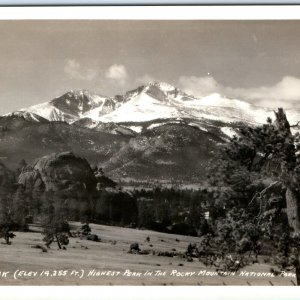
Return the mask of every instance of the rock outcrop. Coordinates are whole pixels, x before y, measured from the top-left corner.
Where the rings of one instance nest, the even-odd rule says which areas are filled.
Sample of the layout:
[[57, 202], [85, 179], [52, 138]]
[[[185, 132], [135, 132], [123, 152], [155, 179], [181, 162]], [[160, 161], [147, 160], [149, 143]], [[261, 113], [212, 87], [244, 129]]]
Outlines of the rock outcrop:
[[44, 185], [44, 189], [48, 191], [62, 191], [79, 194], [91, 192], [96, 189], [97, 182], [93, 172], [89, 164], [86, 160], [76, 156], [71, 152], [64, 152], [60, 153], [57, 153], [45, 156], [37, 160], [32, 167], [27, 167], [23, 169], [19, 177], [19, 183], [25, 186], [38, 187]]
[[19, 176], [18, 180], [18, 184], [21, 185], [25, 187], [27, 191], [32, 191], [38, 189], [43, 190], [45, 189], [45, 185], [42, 179], [41, 175], [38, 170], [36, 170], [31, 166], [25, 166], [22, 170]]
[[63, 152], [61, 153], [57, 153], [45, 156], [37, 160], [33, 167], [37, 171], [39, 172], [43, 181], [45, 185], [46, 190], [51, 190], [55, 191], [60, 190], [68, 190], [70, 191], [79, 189], [84, 191], [93, 191], [96, 187], [96, 180], [93, 172], [89, 164], [86, 160], [76, 156], [71, 152]]

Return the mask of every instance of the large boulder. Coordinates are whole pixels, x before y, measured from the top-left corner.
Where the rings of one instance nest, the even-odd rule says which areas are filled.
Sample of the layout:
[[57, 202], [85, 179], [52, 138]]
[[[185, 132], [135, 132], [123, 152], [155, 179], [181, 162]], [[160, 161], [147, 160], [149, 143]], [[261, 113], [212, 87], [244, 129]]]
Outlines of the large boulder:
[[28, 192], [29, 191], [30, 191], [38, 189], [40, 190], [44, 190], [45, 186], [43, 181], [41, 175], [38, 170], [36, 170], [31, 166], [30, 166], [23, 167], [18, 179], [18, 184], [24, 186]]
[[90, 192], [96, 189], [97, 182], [93, 172], [88, 162], [84, 159], [76, 156], [71, 152], [63, 152], [61, 153], [56, 153], [48, 155], [36, 160], [32, 167], [28, 166], [23, 169], [19, 177], [19, 183], [27, 187], [40, 187], [44, 184], [44, 189], [48, 191], [57, 191], [76, 192], [77, 195], [78, 192], [85, 193]]
[[55, 191], [60, 190], [80, 190], [91, 191], [96, 188], [96, 180], [93, 172], [88, 162], [84, 159], [76, 156], [71, 152], [64, 152], [60, 153], [57, 153], [45, 156], [37, 160], [33, 167], [33, 168], [39, 172], [47, 190], [51, 190]]

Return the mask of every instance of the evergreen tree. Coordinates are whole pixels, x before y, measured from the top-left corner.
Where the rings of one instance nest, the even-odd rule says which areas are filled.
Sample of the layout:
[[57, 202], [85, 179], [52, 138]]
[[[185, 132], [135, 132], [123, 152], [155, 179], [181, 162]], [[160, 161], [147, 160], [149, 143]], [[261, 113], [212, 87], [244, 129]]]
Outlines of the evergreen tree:
[[11, 244], [10, 239], [16, 237], [11, 231], [16, 229], [16, 225], [14, 221], [13, 208], [13, 194], [15, 190], [15, 179], [12, 173], [0, 162], [0, 172], [1, 176], [0, 177], [0, 236], [4, 238], [7, 244]]
[[46, 242], [46, 246], [49, 248], [52, 242], [56, 242], [60, 250], [62, 247], [62, 245], [67, 245], [69, 242], [68, 236], [70, 232], [68, 221], [68, 215], [66, 205], [64, 201], [63, 196], [57, 192], [50, 191], [46, 191], [46, 196], [43, 205], [42, 217], [41, 222], [43, 230], [42, 234], [44, 235], [44, 241]]
[[[298, 143], [300, 146], [300, 139], [298, 134], [294, 135], [291, 132], [291, 127], [282, 108], [275, 112], [276, 119], [274, 123], [269, 118], [264, 126], [254, 128], [246, 126], [240, 130], [239, 135], [235, 137], [221, 149], [217, 158], [211, 166], [209, 180], [211, 184], [215, 189], [214, 200], [216, 205], [223, 210], [223, 232], [221, 236], [221, 240], [236, 251], [236, 238], [254, 249], [258, 247], [257, 234], [262, 233], [262, 238], [269, 238], [273, 243], [279, 254], [282, 248], [277, 245], [281, 243], [278, 237], [284, 233], [290, 249], [281, 253], [295, 267], [297, 276], [297, 283], [300, 284], [299, 242], [300, 228], [300, 161], [298, 157]], [[247, 218], [241, 218], [243, 227], [238, 227], [239, 218], [235, 220], [230, 216], [235, 208], [240, 215], [243, 211], [247, 214]], [[238, 230], [231, 228], [226, 228], [230, 220]], [[235, 234], [234, 239], [227, 235], [231, 232]], [[245, 232], [241, 234], [240, 229]]]
[[28, 229], [29, 214], [30, 198], [26, 192], [24, 187], [23, 185], [19, 185], [17, 190], [14, 196], [13, 203], [13, 217], [15, 222], [18, 226], [19, 231], [20, 230], [27, 231]]
[[7, 244], [11, 244], [10, 238], [14, 238], [15, 236], [12, 231], [15, 227], [15, 223], [13, 218], [13, 214], [12, 199], [10, 195], [9, 194], [2, 191], [1, 195], [0, 196], [0, 233], [1, 235], [5, 240]]

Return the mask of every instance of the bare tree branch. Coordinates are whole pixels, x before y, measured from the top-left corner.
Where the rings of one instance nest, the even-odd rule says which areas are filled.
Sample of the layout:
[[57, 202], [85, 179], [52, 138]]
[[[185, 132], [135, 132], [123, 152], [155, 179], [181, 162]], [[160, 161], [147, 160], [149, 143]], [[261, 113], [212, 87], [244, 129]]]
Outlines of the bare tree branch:
[[290, 127], [299, 127], [299, 125], [300, 121], [299, 121], [294, 125], [290, 125]]
[[254, 200], [255, 201], [258, 198], [260, 198], [270, 189], [275, 185], [281, 182], [277, 181], [274, 181], [276, 182], [273, 182], [268, 186], [265, 188], [260, 192], [256, 192], [255, 194], [249, 203], [248, 206], [250, 206]]

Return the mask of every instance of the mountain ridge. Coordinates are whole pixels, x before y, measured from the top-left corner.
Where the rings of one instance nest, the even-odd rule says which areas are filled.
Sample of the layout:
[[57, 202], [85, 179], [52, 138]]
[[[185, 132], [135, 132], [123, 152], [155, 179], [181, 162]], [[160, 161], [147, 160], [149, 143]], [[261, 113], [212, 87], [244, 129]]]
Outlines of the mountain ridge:
[[[167, 118], [174, 117], [183, 118], [193, 116], [197, 118], [206, 118], [217, 119], [217, 115], [208, 110], [208, 107], [223, 107], [223, 111], [227, 108], [233, 108], [243, 110], [252, 110], [261, 111], [261, 109], [241, 100], [227, 98], [215, 93], [206, 97], [199, 98], [189, 95], [177, 88], [167, 83], [154, 81], [136, 88], [127, 92], [123, 95], [117, 95], [113, 97], [109, 97], [91, 93], [86, 90], [72, 90], [47, 102], [20, 109], [18, 113], [32, 113], [40, 116], [50, 121], [64, 121], [68, 123], [72, 123], [82, 118], [89, 118], [94, 121], [111, 122], [117, 123], [127, 121], [143, 121], [160, 118]], [[197, 110], [197, 114], [190, 112]], [[224, 114], [222, 113], [219, 116], [221, 119]], [[129, 111], [131, 116], [126, 115]], [[126, 118], [121, 116], [125, 114]]]
[[[26, 117], [31, 114], [32, 119], [39, 121], [38, 116], [49, 121], [63, 121], [70, 124], [82, 119], [90, 119], [92, 123], [98, 122], [103, 123], [142, 122], [154, 120], [159, 118], [170, 119], [184, 119], [191, 118], [197, 120], [205, 119], [210, 120], [220, 120], [228, 123], [233, 122], [243, 122], [254, 125], [264, 123], [268, 117], [273, 117], [273, 110], [270, 108], [259, 107], [242, 100], [228, 98], [216, 93], [200, 98], [189, 95], [174, 86], [164, 82], [153, 81], [146, 85], [140, 86], [121, 95], [116, 95], [112, 97], [104, 96], [93, 93], [86, 90], [72, 90], [50, 101], [24, 108], [6, 115], [12, 115], [17, 113]], [[287, 114], [292, 123], [297, 122], [300, 118], [300, 111], [288, 109]]]

